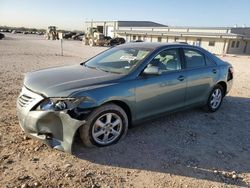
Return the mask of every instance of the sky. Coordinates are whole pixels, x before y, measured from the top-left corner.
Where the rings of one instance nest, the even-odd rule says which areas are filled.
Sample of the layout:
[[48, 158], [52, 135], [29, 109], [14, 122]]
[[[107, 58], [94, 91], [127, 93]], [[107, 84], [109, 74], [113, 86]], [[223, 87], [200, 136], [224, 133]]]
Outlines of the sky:
[[26, 27], [45, 28], [50, 25], [56, 25], [59, 29], [78, 30], [84, 30], [84, 21], [99, 20], [117, 20], [146, 21], [152, 21], [172, 26], [235, 26], [236, 24], [239, 26], [245, 25], [250, 27], [250, 0], [121, 0], [39, 0], [0, 0], [0, 26], [22, 26]]

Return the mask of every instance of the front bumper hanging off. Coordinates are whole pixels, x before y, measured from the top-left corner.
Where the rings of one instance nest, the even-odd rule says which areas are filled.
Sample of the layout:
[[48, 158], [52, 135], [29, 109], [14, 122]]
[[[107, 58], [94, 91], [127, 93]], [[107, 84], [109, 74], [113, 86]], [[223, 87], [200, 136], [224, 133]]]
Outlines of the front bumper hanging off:
[[[44, 99], [41, 96], [30, 91], [25, 88], [23, 88], [17, 102], [17, 114], [19, 121], [20, 125], [24, 132], [34, 138], [41, 140], [51, 147], [59, 150], [67, 152], [72, 153], [72, 146], [74, 139], [74, 137], [79, 127], [85, 124], [86, 122], [85, 120], [81, 121], [73, 118], [68, 114], [64, 111], [42, 111], [30, 110], [38, 103]], [[29, 96], [31, 102], [29, 104], [25, 105], [18, 100], [22, 95]]]

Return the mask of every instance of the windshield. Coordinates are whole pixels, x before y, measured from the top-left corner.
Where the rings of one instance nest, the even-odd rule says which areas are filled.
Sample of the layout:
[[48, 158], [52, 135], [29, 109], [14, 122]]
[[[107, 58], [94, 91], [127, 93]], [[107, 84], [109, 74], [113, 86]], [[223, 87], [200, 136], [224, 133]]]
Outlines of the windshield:
[[142, 62], [145, 58], [150, 52], [151, 51], [150, 49], [128, 48], [113, 48], [109, 50], [108, 50], [93, 58], [86, 62], [85, 65], [86, 66], [90, 68], [93, 68], [108, 72], [116, 73], [121, 74], [126, 74], [128, 73]]

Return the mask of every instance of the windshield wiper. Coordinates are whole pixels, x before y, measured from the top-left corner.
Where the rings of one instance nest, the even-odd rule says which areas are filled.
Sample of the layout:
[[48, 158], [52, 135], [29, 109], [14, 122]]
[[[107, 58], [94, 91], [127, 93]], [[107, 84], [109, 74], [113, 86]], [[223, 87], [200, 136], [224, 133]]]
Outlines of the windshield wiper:
[[97, 68], [97, 69], [108, 73], [121, 74], [120, 72], [116, 72], [105, 69], [98, 67]]
[[109, 73], [121, 74], [119, 72], [115, 72], [111, 71], [98, 67], [89, 66], [85, 64], [84, 65], [85, 67], [93, 69], [98, 70]]
[[103, 69], [99, 67], [97, 67], [97, 69], [102, 71], [110, 73], [112, 71], [109, 71], [105, 69]]
[[101, 70], [99, 68], [91, 66], [87, 66], [89, 65], [84, 64], [85, 67], [97, 70]]

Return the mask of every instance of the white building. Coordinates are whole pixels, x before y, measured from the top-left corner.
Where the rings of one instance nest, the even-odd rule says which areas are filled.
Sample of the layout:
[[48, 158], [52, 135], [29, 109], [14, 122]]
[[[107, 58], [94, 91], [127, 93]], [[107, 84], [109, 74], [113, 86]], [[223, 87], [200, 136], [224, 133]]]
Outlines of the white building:
[[128, 28], [132, 27], [132, 28], [136, 27], [143, 28], [148, 28], [167, 27], [164, 25], [153, 22], [147, 21], [88, 21], [86, 22], [85, 23], [85, 30], [86, 32], [88, 27], [93, 27], [97, 28], [99, 32], [103, 33], [104, 35], [112, 37], [112, 38], [118, 36], [117, 30], [120, 28]]
[[99, 31], [110, 37], [122, 37], [128, 42], [137, 40], [141, 40], [149, 42], [185, 42], [192, 45], [197, 45], [202, 47], [208, 50], [213, 53], [218, 54], [245, 54], [250, 55], [250, 27], [172, 27], [152, 22], [144, 21], [95, 21], [91, 22], [86, 22], [85, 27], [97, 27]]

